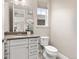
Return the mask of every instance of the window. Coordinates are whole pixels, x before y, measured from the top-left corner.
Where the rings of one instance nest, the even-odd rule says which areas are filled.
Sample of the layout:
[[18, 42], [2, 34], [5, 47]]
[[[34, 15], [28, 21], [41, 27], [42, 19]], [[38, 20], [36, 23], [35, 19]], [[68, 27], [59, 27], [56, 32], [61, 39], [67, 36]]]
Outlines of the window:
[[48, 26], [48, 9], [44, 8], [37, 8], [37, 26]]

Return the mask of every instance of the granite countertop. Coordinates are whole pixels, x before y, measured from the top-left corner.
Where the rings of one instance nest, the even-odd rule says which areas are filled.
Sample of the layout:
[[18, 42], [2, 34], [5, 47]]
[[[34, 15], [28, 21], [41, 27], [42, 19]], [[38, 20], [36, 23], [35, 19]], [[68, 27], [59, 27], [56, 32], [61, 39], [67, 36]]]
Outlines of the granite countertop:
[[18, 39], [29, 38], [36, 38], [41, 36], [37, 35], [5, 35], [4, 39], [11, 40]]

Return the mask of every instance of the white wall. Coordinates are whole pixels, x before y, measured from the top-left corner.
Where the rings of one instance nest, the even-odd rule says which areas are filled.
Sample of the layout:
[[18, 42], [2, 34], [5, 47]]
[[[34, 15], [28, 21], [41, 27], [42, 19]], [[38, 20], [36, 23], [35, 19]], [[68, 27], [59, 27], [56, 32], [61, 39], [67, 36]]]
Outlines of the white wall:
[[58, 50], [66, 56], [70, 58], [68, 59], [77, 59], [76, 56], [76, 52], [77, 54], [76, 49], [77, 48], [76, 45], [77, 41], [76, 43], [77, 40], [76, 35], [76, 0], [51, 0], [50, 4], [51, 2], [51, 22], [50, 20], [51, 26], [50, 24], [51, 28], [50, 33], [51, 37], [51, 41], [50, 39], [51, 44], [57, 48], [58, 48]]
[[6, 1], [4, 4], [3, 10], [4, 8], [3, 17], [4, 17], [3, 20], [4, 24], [3, 22], [3, 28], [4, 32], [9, 32], [9, 5]]

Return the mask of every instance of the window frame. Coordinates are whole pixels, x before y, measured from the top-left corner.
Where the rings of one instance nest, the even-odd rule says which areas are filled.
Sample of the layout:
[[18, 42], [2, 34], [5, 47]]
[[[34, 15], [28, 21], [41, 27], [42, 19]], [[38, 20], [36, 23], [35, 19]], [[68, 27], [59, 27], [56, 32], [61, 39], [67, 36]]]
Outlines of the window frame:
[[[39, 27], [48, 27], [48, 9], [46, 8], [42, 8], [38, 7], [37, 10], [37, 17], [36, 26]], [[45, 17], [45, 25], [38, 25], [38, 18], [39, 20], [38, 15], [43, 15], [44, 17], [43, 13], [44, 13], [42, 10], [42, 14], [38, 14], [38, 9], [42, 9], [43, 11], [43, 9], [47, 11], [44, 12], [46, 12]]]

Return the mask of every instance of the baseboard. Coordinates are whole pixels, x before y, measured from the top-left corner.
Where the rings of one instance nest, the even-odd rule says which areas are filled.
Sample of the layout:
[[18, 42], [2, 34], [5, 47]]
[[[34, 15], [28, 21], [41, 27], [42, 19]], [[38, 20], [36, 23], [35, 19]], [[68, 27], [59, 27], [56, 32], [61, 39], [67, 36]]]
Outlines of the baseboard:
[[63, 55], [62, 53], [58, 52], [58, 54], [57, 59], [70, 59], [68, 57]]

